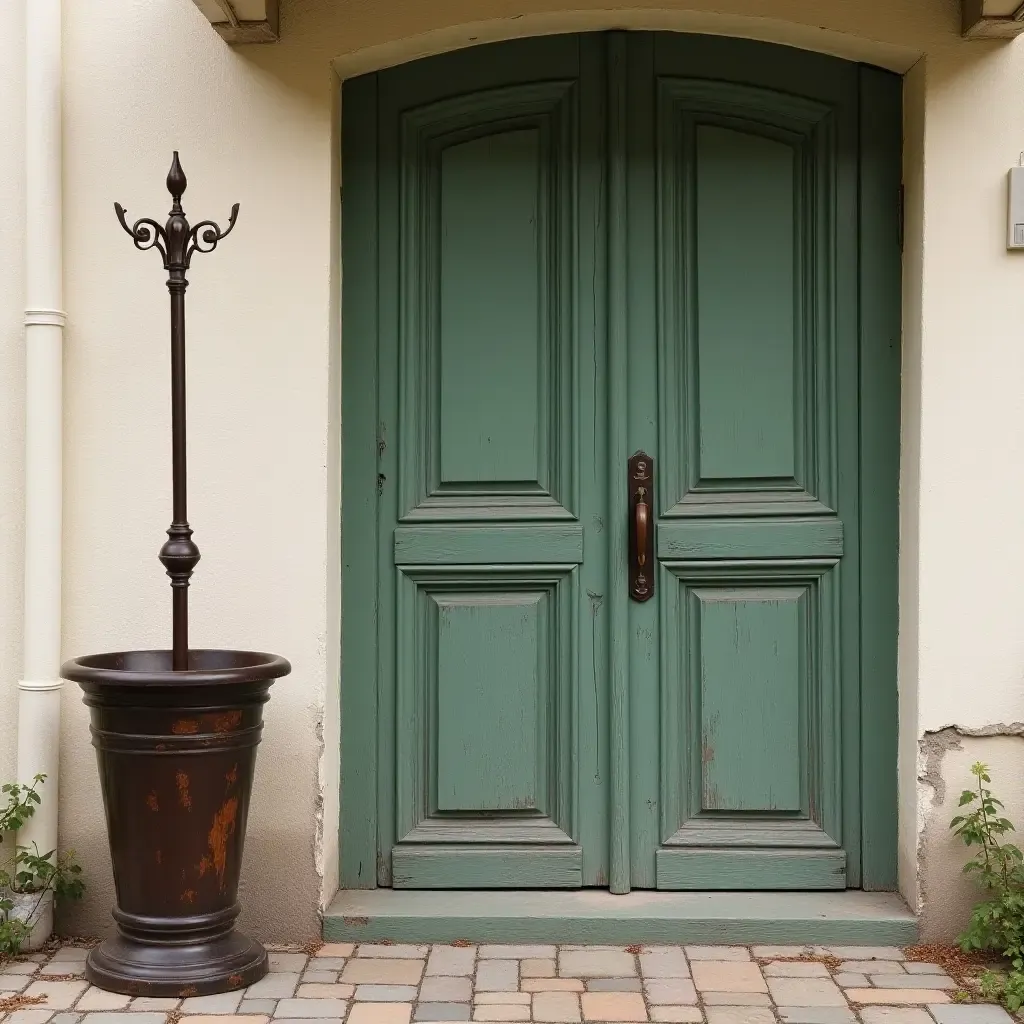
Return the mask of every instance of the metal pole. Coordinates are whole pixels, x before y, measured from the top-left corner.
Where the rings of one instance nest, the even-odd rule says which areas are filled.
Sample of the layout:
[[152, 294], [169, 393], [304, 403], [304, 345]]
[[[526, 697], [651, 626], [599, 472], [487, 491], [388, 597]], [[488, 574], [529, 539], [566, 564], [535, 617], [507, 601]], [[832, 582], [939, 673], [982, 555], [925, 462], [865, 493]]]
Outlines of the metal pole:
[[172, 666], [174, 671], [185, 671], [189, 666], [188, 613], [188, 590], [190, 578], [201, 557], [187, 518], [187, 462], [185, 343], [185, 294], [188, 284], [186, 276], [194, 252], [211, 252], [235, 227], [239, 206], [234, 204], [226, 231], [210, 220], [190, 227], [180, 202], [188, 182], [175, 151], [166, 184], [173, 201], [165, 226], [146, 217], [128, 226], [124, 209], [115, 202], [118, 220], [140, 250], [155, 248], [161, 253], [170, 296], [171, 331], [172, 464], [173, 512], [167, 540], [160, 550], [159, 558], [171, 580], [172, 594]]

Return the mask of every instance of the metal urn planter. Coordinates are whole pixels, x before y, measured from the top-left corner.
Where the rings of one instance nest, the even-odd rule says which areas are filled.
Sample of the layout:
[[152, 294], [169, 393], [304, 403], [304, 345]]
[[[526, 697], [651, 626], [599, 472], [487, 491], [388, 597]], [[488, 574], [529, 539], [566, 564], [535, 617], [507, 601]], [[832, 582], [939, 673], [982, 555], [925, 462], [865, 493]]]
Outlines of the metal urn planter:
[[61, 675], [79, 684], [90, 709], [93, 744], [96, 748], [116, 891], [116, 934], [88, 954], [87, 980], [106, 990], [133, 995], [185, 997], [223, 992], [249, 986], [268, 972], [267, 954], [261, 945], [234, 929], [240, 911], [237, 892], [257, 748], [261, 736], [263, 711], [273, 681], [290, 673], [289, 662], [273, 654], [229, 650], [190, 650], [188, 640], [188, 586], [200, 554], [187, 519], [185, 402], [185, 275], [195, 252], [211, 252], [234, 227], [239, 207], [234, 205], [226, 231], [209, 220], [191, 227], [180, 204], [187, 182], [175, 152], [166, 184], [174, 202], [165, 226], [145, 217], [129, 228], [121, 205], [114, 204], [118, 219], [140, 250], [157, 248], [163, 259], [171, 301], [173, 519], [159, 557], [172, 581], [173, 641], [171, 650], [135, 651], [90, 655], [66, 662]]

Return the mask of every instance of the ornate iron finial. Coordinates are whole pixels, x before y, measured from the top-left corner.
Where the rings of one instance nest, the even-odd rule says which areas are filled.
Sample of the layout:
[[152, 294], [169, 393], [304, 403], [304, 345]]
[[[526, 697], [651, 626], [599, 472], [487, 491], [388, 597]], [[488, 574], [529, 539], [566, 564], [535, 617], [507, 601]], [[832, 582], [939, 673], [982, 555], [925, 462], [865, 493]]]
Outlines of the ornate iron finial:
[[175, 150], [166, 183], [173, 201], [165, 226], [150, 218], [140, 218], [129, 228], [124, 208], [117, 202], [114, 206], [118, 221], [140, 251], [155, 248], [160, 252], [164, 268], [168, 273], [167, 285], [171, 298], [172, 453], [173, 519], [159, 557], [171, 581], [173, 600], [173, 670], [185, 670], [188, 666], [188, 588], [190, 578], [200, 559], [200, 552], [193, 540], [187, 516], [185, 349], [185, 293], [188, 283], [185, 276], [195, 252], [210, 253], [234, 229], [240, 205], [233, 205], [227, 227], [224, 231], [214, 221], [203, 221], [191, 227], [180, 203], [187, 186], [187, 180]]

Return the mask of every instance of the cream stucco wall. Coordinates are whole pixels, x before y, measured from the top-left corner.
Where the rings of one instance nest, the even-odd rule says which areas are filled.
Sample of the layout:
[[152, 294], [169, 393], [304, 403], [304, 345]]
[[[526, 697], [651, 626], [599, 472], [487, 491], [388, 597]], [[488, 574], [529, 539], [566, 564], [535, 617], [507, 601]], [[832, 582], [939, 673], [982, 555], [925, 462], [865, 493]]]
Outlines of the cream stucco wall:
[[25, 366], [22, 322], [25, 308], [23, 251], [25, 224], [24, 179], [24, 135], [25, 113], [24, 70], [24, 16], [21, 4], [4, 4], [0, 6], [0, 139], [6, 140], [0, 148], [0, 237], [4, 255], [0, 261], [0, 779], [5, 781], [14, 777], [17, 749], [16, 733], [18, 694], [17, 683], [22, 671], [23, 521], [24, 497], [24, 382]]
[[[155, 256], [136, 254], [112, 218], [115, 198], [136, 216], [166, 209], [162, 179], [175, 147], [192, 182], [184, 204], [193, 217], [225, 217], [232, 201], [242, 205], [238, 229], [213, 258], [195, 260], [189, 293], [190, 515], [203, 554], [192, 591], [194, 643], [276, 650], [293, 660], [294, 674], [274, 688], [256, 783], [242, 887], [248, 925], [262, 937], [307, 938], [318, 930], [317, 909], [336, 887], [338, 780], [339, 504], [338, 77], [469, 42], [552, 31], [621, 27], [723, 32], [794, 43], [907, 71], [905, 321], [900, 670], [901, 886], [910, 900], [945, 909], [923, 919], [948, 932], [971, 893], [948, 883], [960, 853], [944, 841], [934, 770], [958, 791], [963, 759], [937, 754], [926, 734], [949, 726], [992, 731], [1023, 718], [1024, 535], [1019, 524], [1024, 462], [1024, 261], [1004, 252], [1004, 175], [1024, 148], [1024, 45], [961, 42], [957, 0], [696, 0], [609, 4], [585, 0], [520, 0], [282, 0], [282, 42], [231, 51], [186, 0], [92, 0], [65, 4], [65, 302], [67, 306], [64, 654], [166, 643], [169, 593], [155, 556], [169, 513], [166, 299]], [[22, 285], [17, 258], [0, 271], [0, 689], [0, 771], [13, 766], [14, 685], [19, 672]], [[65, 925], [79, 932], [105, 929], [112, 888], [85, 708], [70, 685], [63, 696], [61, 831], [85, 863], [91, 895]], [[20, 4], [0, 6], [0, 120], [6, 140], [21, 138]], [[9, 254], [20, 251], [21, 158], [17, 143], [0, 153], [0, 233]], [[1020, 739], [971, 739], [971, 753], [991, 749], [1011, 769]]]

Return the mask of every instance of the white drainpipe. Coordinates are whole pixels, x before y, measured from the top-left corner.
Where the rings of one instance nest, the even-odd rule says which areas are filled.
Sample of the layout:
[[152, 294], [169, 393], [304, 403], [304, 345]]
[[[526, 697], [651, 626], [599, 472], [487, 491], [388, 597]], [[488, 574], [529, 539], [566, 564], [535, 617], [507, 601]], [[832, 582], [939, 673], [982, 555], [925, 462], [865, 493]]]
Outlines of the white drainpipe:
[[23, 845], [37, 844], [43, 854], [57, 846], [60, 709], [62, 494], [62, 351], [65, 320], [62, 291], [62, 243], [61, 0], [25, 0], [26, 30], [26, 314], [26, 466], [25, 511], [24, 676], [19, 683], [18, 779], [27, 784], [39, 772], [48, 776], [41, 792], [43, 802], [17, 839]]

